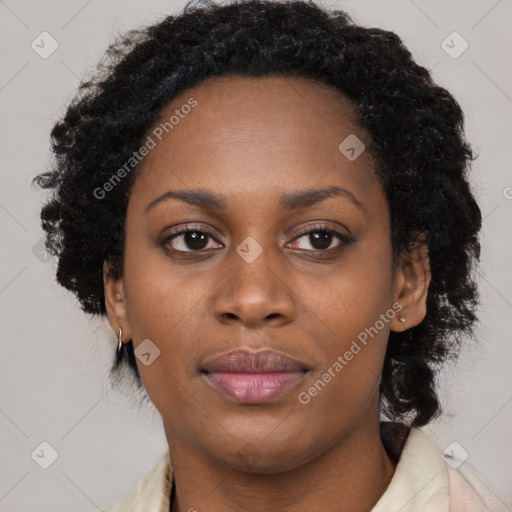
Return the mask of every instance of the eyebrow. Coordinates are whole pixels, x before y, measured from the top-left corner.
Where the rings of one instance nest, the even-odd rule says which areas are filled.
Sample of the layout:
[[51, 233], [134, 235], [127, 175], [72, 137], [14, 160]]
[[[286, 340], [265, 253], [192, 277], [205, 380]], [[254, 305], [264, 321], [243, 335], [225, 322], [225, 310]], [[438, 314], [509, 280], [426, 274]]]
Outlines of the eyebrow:
[[[289, 211], [312, 206], [328, 198], [338, 196], [344, 197], [361, 210], [366, 213], [368, 213], [361, 202], [355, 197], [353, 193], [345, 189], [335, 186], [319, 189], [306, 189], [283, 194], [280, 196], [279, 203], [281, 209]], [[225, 210], [227, 207], [227, 202], [223, 196], [213, 192], [199, 189], [200, 190], [179, 190], [169, 191], [158, 197], [146, 206], [145, 213], [157, 205], [170, 199], [177, 199], [192, 205], [211, 210]]]

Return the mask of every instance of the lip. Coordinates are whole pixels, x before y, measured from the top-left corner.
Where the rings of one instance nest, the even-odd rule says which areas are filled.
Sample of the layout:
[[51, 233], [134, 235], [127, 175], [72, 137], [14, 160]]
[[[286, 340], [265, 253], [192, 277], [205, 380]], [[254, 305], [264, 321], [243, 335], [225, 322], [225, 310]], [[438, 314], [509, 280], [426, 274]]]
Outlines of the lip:
[[305, 364], [289, 356], [271, 349], [263, 349], [256, 351], [244, 349], [239, 349], [219, 356], [209, 361], [201, 368], [201, 372], [210, 385], [239, 402], [250, 403], [260, 403], [269, 401], [282, 395], [298, 384], [304, 377], [309, 370]]

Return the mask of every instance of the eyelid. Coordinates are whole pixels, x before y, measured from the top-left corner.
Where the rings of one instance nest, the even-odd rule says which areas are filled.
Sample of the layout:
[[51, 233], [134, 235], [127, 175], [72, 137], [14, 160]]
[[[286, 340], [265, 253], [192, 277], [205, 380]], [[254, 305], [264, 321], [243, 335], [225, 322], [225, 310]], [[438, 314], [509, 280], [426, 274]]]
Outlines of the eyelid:
[[186, 223], [185, 225], [174, 229], [167, 236], [172, 236], [182, 234], [185, 232], [193, 232], [195, 231], [207, 234], [212, 237], [216, 237], [217, 235], [213, 229], [214, 228], [207, 228], [198, 224], [190, 223]]
[[339, 232], [336, 228], [331, 225], [322, 223], [316, 223], [318, 224], [311, 225], [305, 228], [295, 235], [293, 239], [294, 240], [304, 235], [312, 232], [323, 231], [327, 231], [344, 238], [345, 239], [352, 239], [351, 234], [346, 234]]
[[[161, 244], [165, 246], [169, 243], [170, 240], [176, 237], [180, 236], [189, 232], [198, 232], [207, 235], [218, 243], [223, 243], [218, 240], [217, 234], [212, 233], [212, 230], [199, 225], [195, 225], [192, 223], [187, 223], [187, 224], [176, 229], [165, 235], [164, 239], [162, 240]], [[175, 251], [178, 252], [201, 252], [199, 251]]]

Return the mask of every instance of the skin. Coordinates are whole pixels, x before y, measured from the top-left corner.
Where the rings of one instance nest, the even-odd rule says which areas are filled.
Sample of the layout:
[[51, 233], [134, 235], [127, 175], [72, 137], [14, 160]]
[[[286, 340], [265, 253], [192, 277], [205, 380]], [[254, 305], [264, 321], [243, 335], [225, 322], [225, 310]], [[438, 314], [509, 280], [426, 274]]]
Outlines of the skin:
[[[380, 439], [378, 385], [390, 329], [400, 331], [419, 324], [424, 319], [430, 272], [425, 247], [419, 246], [393, 263], [388, 204], [368, 150], [350, 162], [337, 147], [351, 133], [368, 145], [371, 139], [359, 125], [353, 105], [338, 90], [305, 78], [275, 77], [252, 78], [224, 77], [210, 80], [184, 92], [161, 112], [165, 121], [192, 96], [198, 103], [141, 161], [130, 195], [127, 212], [124, 270], [122, 278], [111, 277], [104, 265], [105, 295], [109, 321], [115, 333], [122, 327], [124, 343], [132, 339], [135, 347], [148, 338], [160, 349], [160, 355], [148, 366], [136, 361], [146, 391], [161, 415], [173, 463], [176, 489], [171, 511], [206, 510], [210, 512], [278, 510], [367, 511], [379, 500], [396, 470]], [[270, 402], [261, 404], [239, 404], [206, 384], [198, 369], [207, 359], [240, 347], [276, 349], [307, 364], [311, 369], [298, 386]], [[397, 302], [404, 308], [307, 404], [299, 403], [298, 394], [309, 389], [351, 344]], [[349, 200], [347, 194], [337, 195], [289, 212], [279, 206], [280, 194], [334, 186], [349, 191], [363, 207]], [[144, 211], [151, 202], [169, 190], [204, 189], [224, 196], [225, 210], [206, 209], [172, 198]], [[303, 232], [320, 224], [350, 238], [348, 243], [333, 237], [323, 246]], [[189, 224], [211, 234], [202, 245], [187, 245], [184, 235], [164, 240]], [[250, 235], [264, 251], [249, 264], [235, 249]]]

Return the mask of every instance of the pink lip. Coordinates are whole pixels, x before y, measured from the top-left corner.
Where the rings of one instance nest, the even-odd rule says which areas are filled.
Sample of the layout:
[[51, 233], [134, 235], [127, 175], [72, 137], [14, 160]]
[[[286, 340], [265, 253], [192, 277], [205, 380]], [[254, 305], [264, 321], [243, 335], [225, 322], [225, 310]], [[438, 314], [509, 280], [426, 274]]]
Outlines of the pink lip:
[[296, 385], [304, 376], [306, 372], [274, 372], [270, 373], [219, 373], [207, 374], [206, 377], [211, 384], [218, 389], [238, 401], [248, 403], [259, 403], [271, 400], [283, 394]]
[[204, 364], [201, 370], [208, 383], [218, 390], [238, 401], [248, 403], [257, 403], [269, 401], [283, 394], [296, 385], [305, 375], [309, 369], [306, 365], [289, 356], [271, 349], [261, 349], [257, 351], [246, 349], [239, 349], [219, 356]]

